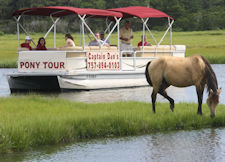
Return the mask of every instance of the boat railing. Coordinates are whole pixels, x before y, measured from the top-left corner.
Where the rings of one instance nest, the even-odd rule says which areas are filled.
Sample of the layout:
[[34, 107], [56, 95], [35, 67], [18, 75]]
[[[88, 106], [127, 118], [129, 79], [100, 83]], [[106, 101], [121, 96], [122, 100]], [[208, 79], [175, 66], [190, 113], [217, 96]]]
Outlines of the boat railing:
[[[120, 57], [121, 63], [121, 70], [137, 70], [140, 68], [144, 68], [147, 62], [146, 63], [146, 59], [147, 61], [155, 59], [158, 57], [169, 56], [173, 56], [184, 57], [185, 49], [185, 45], [173, 45], [172, 47], [169, 45], [162, 45], [156, 46], [158, 45], [154, 45], [150, 46], [147, 46], [135, 48], [133, 51], [121, 51]], [[128, 68], [124, 68], [125, 65]]]

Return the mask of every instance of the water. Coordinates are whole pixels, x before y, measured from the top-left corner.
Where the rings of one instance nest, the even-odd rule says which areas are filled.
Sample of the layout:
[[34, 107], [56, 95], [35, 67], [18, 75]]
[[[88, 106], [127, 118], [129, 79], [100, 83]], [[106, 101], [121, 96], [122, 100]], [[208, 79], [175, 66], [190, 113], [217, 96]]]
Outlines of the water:
[[206, 129], [202, 130], [180, 131], [165, 133], [159, 133], [148, 135], [133, 137], [129, 137], [109, 139], [91, 140], [87, 142], [80, 142], [73, 144], [64, 146], [50, 147], [43, 147], [33, 151], [29, 152], [6, 155], [1, 156], [0, 159], [2, 161], [54, 161], [71, 162], [77, 161], [88, 162], [92, 161], [101, 162], [120, 162], [131, 161], [129, 162], [144, 161], [169, 161], [173, 162], [180, 161], [178, 162], [201, 161], [219, 161], [217, 162], [225, 161], [225, 129]]
[[[48, 94], [42, 94], [45, 96], [49, 96], [61, 98], [70, 100], [71, 101], [86, 102], [90, 103], [105, 102], [128, 101], [132, 101], [151, 102], [151, 96], [152, 88], [148, 86], [147, 87], [135, 88], [114, 89], [104, 90], [82, 91], [74, 91], [58, 93]], [[172, 97], [175, 101], [175, 103], [182, 102], [193, 102], [197, 103], [197, 96], [196, 91], [194, 86], [185, 88], [181, 88], [173, 87], [172, 86], [167, 89], [168, 95]], [[217, 65], [212, 65], [212, 66], [217, 76], [219, 88], [222, 87], [222, 92], [220, 96], [220, 103], [225, 104], [225, 64], [221, 64]], [[0, 69], [0, 97], [10, 96], [11, 95], [7, 81], [4, 75], [2, 74], [4, 74], [12, 71], [16, 69]], [[169, 102], [165, 99], [160, 95], [159, 96], [158, 94], [157, 101], [164, 102]], [[206, 101], [207, 95], [206, 89], [203, 98], [203, 103], [207, 102]]]
[[1, 69], [0, 67], [0, 97], [5, 97], [10, 96], [10, 91], [6, 76], [4, 75], [11, 72], [16, 71], [16, 69]]

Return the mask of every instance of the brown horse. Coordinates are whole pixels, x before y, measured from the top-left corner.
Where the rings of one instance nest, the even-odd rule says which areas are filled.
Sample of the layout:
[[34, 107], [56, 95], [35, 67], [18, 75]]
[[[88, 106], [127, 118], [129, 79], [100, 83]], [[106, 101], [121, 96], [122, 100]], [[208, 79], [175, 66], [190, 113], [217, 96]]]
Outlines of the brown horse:
[[174, 100], [168, 96], [165, 90], [171, 85], [178, 87], [185, 87], [195, 85], [198, 98], [198, 109], [197, 113], [202, 115], [202, 106], [203, 92], [206, 84], [207, 85], [208, 95], [207, 103], [210, 109], [211, 117], [215, 117], [216, 107], [219, 102], [219, 95], [223, 89], [218, 89], [218, 85], [216, 76], [210, 64], [204, 57], [199, 55], [189, 57], [185, 58], [176, 57], [172, 56], [162, 57], [152, 61], [148, 62], [145, 73], [148, 84], [153, 87], [153, 91], [151, 96], [152, 98], [152, 106], [154, 114], [155, 112], [155, 104], [157, 93], [161, 94], [164, 97], [169, 100], [170, 104], [170, 108], [173, 112], [174, 108]]

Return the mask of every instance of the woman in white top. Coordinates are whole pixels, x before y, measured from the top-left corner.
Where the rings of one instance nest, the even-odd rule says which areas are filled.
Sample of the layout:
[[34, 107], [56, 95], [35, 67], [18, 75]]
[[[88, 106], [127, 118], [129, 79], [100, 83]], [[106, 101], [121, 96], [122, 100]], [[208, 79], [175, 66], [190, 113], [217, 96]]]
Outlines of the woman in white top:
[[65, 36], [66, 44], [65, 46], [59, 48], [73, 47], [75, 47], [75, 44], [73, 38], [70, 34], [66, 34]]

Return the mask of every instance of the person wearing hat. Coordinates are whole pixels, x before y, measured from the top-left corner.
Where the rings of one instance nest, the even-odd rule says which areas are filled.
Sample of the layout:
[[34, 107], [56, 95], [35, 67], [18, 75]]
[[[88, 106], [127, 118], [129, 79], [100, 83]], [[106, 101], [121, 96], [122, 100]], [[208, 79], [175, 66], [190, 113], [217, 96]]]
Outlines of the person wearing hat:
[[26, 36], [25, 39], [25, 43], [22, 43], [21, 46], [23, 48], [29, 48], [27, 49], [32, 50], [32, 47], [30, 45], [32, 39], [28, 36]]

